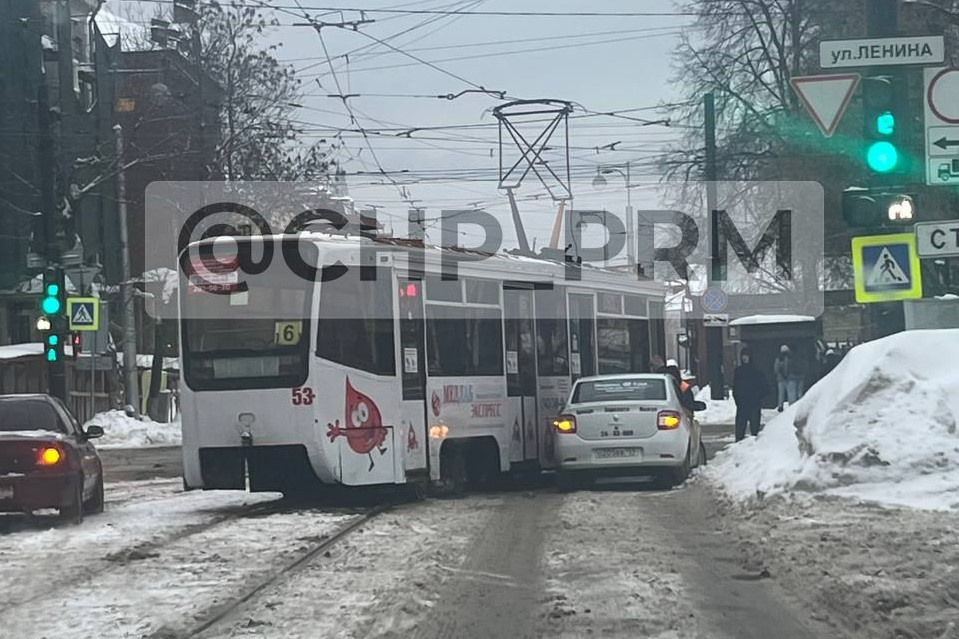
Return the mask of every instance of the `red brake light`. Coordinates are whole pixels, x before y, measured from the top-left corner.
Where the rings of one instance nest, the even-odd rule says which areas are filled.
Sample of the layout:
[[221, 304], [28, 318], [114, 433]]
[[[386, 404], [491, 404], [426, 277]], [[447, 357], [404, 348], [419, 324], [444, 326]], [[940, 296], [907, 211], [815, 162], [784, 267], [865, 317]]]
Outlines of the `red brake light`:
[[574, 416], [570, 415], [560, 415], [553, 422], [554, 428], [559, 432], [565, 434], [576, 433], [576, 421]]
[[657, 425], [659, 430], [673, 430], [678, 428], [681, 422], [681, 417], [679, 412], [666, 410], [668, 411], [659, 411], [657, 418]]
[[45, 446], [38, 451], [37, 460], [38, 465], [43, 466], [54, 466], [60, 463], [63, 458], [63, 454], [61, 450], [55, 447], [49, 446]]

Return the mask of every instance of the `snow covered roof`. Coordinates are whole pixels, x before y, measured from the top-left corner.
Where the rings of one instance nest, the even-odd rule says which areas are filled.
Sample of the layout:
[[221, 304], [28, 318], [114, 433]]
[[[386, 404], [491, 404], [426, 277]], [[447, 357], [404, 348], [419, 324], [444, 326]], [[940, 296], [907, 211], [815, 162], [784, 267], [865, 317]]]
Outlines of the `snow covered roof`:
[[[0, 346], [0, 360], [16, 359], [23, 357], [38, 357], [44, 354], [44, 343], [20, 343], [4, 346]], [[68, 345], [64, 345], [64, 354], [68, 356], [73, 356], [72, 346]]]
[[104, 6], [97, 14], [95, 20], [96, 24], [108, 45], [112, 47], [116, 45], [118, 39], [120, 39], [122, 51], [147, 50], [151, 49], [149, 28], [126, 19], [112, 12]]
[[739, 318], [733, 320], [728, 324], [735, 326], [769, 324], [814, 322], [816, 318], [812, 316], [800, 315], [753, 315]]

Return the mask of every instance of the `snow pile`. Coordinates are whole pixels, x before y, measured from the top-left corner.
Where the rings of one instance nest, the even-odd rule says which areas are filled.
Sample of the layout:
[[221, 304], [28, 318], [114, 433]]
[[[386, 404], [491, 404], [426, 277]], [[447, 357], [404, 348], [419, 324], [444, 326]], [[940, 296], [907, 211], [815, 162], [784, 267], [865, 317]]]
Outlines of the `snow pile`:
[[706, 403], [707, 407], [706, 411], [697, 411], [695, 415], [698, 422], [705, 424], [722, 424], [735, 423], [736, 407], [733, 399], [729, 398], [718, 400], [712, 400], [710, 386], [706, 385], [696, 394], [695, 399]]
[[790, 323], [800, 323], [813, 322], [817, 319], [811, 316], [801, 315], [752, 315], [736, 319], [729, 322], [729, 326], [737, 326], [767, 324]]
[[885, 503], [933, 509], [959, 508], [959, 434], [956, 427], [959, 407], [959, 329], [904, 332], [855, 347], [829, 375], [812, 387], [800, 401], [769, 423], [757, 439], [749, 439], [720, 453], [705, 472], [732, 496], [741, 499], [793, 489], [819, 491]]
[[[703, 402], [707, 405], [707, 409], [703, 411], [696, 411], [695, 416], [697, 421], [702, 424], [735, 424], [736, 408], [735, 401], [730, 397], [720, 400], [712, 400], [710, 386], [706, 385], [695, 395], [695, 399]], [[762, 411], [762, 422], [767, 422], [777, 415], [775, 409], [764, 409]]]
[[129, 417], [125, 412], [118, 410], [111, 410], [96, 415], [83, 426], [95, 424], [101, 426], [105, 432], [104, 436], [95, 442], [98, 448], [134, 448], [154, 446], [168, 446], [181, 445], [181, 426], [178, 420], [167, 424], [155, 422], [145, 416], [139, 420], [134, 417]]

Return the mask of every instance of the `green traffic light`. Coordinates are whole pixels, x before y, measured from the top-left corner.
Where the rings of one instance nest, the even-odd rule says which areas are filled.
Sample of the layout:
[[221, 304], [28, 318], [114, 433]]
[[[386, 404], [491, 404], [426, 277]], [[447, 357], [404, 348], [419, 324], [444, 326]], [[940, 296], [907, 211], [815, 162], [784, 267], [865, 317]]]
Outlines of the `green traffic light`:
[[876, 124], [876, 130], [879, 135], [886, 136], [891, 136], [895, 131], [896, 120], [894, 115], [891, 112], [887, 111], [877, 116], [875, 124]]
[[61, 301], [56, 297], [44, 297], [41, 303], [41, 309], [46, 315], [50, 316], [58, 314], [61, 308]]
[[50, 346], [56, 346], [59, 342], [59, 336], [56, 334], [51, 334], [47, 336], [47, 344]]
[[887, 173], [895, 169], [899, 160], [897, 147], [888, 141], [880, 141], [872, 144], [868, 149], [866, 158], [869, 168], [878, 173]]
[[58, 359], [57, 351], [53, 348], [48, 348], [46, 352], [46, 360], [49, 362], [56, 362]]

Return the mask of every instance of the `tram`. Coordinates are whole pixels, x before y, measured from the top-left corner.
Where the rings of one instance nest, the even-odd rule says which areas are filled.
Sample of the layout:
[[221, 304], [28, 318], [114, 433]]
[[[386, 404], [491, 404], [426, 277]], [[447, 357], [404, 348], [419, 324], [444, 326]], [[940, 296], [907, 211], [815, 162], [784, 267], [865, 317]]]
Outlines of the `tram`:
[[[321, 489], [323, 484], [366, 486], [418, 482], [457, 486], [476, 478], [553, 467], [552, 423], [577, 377], [605, 373], [647, 372], [651, 354], [664, 352], [663, 287], [634, 275], [506, 252], [477, 256], [465, 250], [413, 245], [405, 240], [304, 233], [272, 240], [296, 244], [296, 253], [319, 276], [306, 279], [274, 264], [247, 283], [234, 272], [196, 282], [196, 273], [184, 273], [180, 288], [180, 405], [183, 435], [184, 482], [187, 489], [243, 489], [292, 493]], [[456, 278], [424, 268], [423, 264], [456, 263]], [[237, 245], [255, 252], [260, 238], [237, 238]]]

